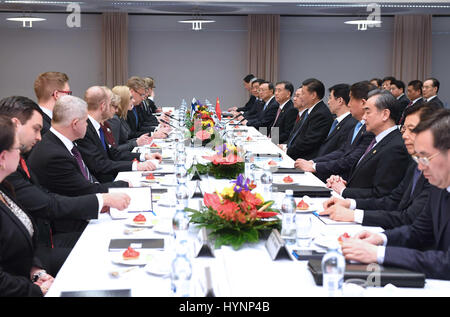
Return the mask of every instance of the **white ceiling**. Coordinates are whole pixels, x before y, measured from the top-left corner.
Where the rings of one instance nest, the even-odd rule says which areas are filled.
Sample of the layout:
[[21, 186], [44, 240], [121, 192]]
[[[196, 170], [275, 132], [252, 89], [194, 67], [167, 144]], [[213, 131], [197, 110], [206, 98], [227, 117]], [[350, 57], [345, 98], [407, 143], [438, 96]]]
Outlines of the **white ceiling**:
[[[318, 1], [287, 0], [281, 1], [250, 0], [214, 1], [174, 1], [164, 0], [154, 1], [132, 0], [118, 0], [114, 1], [104, 0], [84, 0], [79, 2], [82, 13], [93, 12], [104, 12], [119, 11], [140, 14], [188, 14], [199, 13], [203, 15], [236, 15], [259, 14], [306, 15], [352, 15], [357, 16], [368, 15], [367, 4], [375, 2], [381, 5], [381, 15], [406, 14], [419, 14], [450, 15], [450, 2], [442, 0], [426, 1], [408, 1], [398, 0], [394, 2], [388, 1], [361, 0], [357, 2], [340, 0]], [[59, 0], [0, 0], [0, 11], [7, 12], [66, 12], [67, 5], [75, 1]]]

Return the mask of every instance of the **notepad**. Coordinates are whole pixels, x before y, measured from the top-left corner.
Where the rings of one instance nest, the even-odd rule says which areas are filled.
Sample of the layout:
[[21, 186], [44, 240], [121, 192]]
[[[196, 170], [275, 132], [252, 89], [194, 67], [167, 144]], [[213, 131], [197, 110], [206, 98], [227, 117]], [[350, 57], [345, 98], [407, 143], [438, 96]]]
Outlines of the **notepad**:
[[119, 210], [115, 208], [110, 208], [110, 214], [113, 219], [124, 219], [129, 217], [128, 212], [131, 211], [144, 211], [153, 210], [152, 197], [152, 187], [136, 187], [132, 188], [109, 188], [109, 193], [124, 193], [131, 197], [129, 207], [123, 210]]

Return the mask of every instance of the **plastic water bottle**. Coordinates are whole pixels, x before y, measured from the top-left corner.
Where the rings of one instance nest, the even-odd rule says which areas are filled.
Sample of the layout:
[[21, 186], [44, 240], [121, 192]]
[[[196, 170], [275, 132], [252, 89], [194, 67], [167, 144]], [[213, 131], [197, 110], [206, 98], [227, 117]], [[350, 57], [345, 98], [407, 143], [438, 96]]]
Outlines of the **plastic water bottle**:
[[244, 164], [245, 171], [244, 169], [245, 177], [251, 180], [255, 181], [254, 176], [254, 159], [253, 154], [251, 151], [247, 151], [245, 154], [244, 159], [245, 160]]
[[189, 191], [185, 181], [181, 180], [177, 185], [175, 195], [176, 193], [176, 197], [177, 203], [178, 205], [182, 206], [183, 210], [186, 207], [188, 207]]
[[266, 201], [272, 199], [272, 191], [273, 175], [271, 169], [270, 171], [270, 166], [265, 166], [263, 173], [262, 173], [260, 178], [263, 189], [263, 196]]
[[192, 273], [192, 265], [187, 255], [187, 241], [183, 241], [177, 245], [176, 255], [171, 265], [171, 287], [172, 295], [176, 297], [186, 297], [190, 296], [191, 281]]
[[296, 211], [296, 206], [295, 201], [293, 197], [293, 190], [286, 190], [284, 200], [283, 198], [281, 207], [282, 217], [282, 223], [281, 238], [283, 238], [288, 245], [292, 245], [296, 243], [296, 225], [295, 221]]
[[180, 243], [183, 241], [187, 241], [187, 238], [189, 226], [189, 221], [190, 221], [189, 217], [187, 213], [184, 209], [184, 206], [180, 204], [177, 204], [176, 211], [174, 215], [172, 221], [173, 231], [175, 238], [176, 243]]
[[345, 266], [345, 259], [340, 250], [340, 246], [338, 242], [329, 247], [328, 251], [324, 256], [322, 260], [323, 286], [327, 293], [331, 297], [342, 296], [342, 289], [344, 280]]

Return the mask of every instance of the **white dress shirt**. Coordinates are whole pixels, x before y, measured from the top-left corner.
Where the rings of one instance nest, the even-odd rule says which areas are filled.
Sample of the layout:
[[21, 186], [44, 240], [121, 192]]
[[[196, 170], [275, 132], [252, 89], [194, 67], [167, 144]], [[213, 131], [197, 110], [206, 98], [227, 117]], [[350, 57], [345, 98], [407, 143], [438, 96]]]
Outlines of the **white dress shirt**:
[[[101, 127], [100, 123], [97, 122], [94, 118], [89, 115], [88, 116], [88, 117], [94, 127], [95, 131], [96, 131], [99, 138], [100, 138], [100, 134], [99, 130]], [[132, 165], [132, 171], [137, 171], [137, 162], [133, 162]], [[141, 162], [145, 161], [145, 153], [141, 153], [140, 156], [140, 160]], [[107, 143], [106, 140], [104, 141], [108, 144], [106, 145], [109, 146], [111, 145]]]
[[[72, 150], [74, 146], [73, 142], [70, 140], [65, 136], [56, 130], [52, 127], [51, 126], [50, 130], [65, 146], [71, 155], [73, 156]], [[98, 202], [98, 213], [100, 213], [100, 212], [103, 207], [103, 199], [102, 194], [96, 194], [96, 195]]]

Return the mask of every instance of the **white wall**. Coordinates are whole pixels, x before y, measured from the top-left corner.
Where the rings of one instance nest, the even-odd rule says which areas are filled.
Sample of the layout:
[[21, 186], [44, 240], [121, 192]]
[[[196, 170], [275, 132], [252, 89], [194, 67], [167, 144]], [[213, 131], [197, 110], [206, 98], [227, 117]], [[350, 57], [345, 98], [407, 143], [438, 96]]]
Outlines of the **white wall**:
[[355, 26], [344, 24], [345, 18], [330, 17], [326, 18], [308, 17], [285, 17], [281, 19], [280, 58], [280, 79], [292, 81], [296, 90], [304, 79], [313, 77], [323, 81], [328, 95], [328, 88], [335, 84], [342, 83], [352, 84], [357, 81], [368, 80], [374, 77], [382, 78], [390, 74], [392, 49], [392, 18], [383, 18], [382, 28], [370, 28], [366, 31], [358, 31]]
[[65, 72], [69, 77], [69, 82], [74, 95], [82, 97], [86, 89], [91, 86], [100, 83], [102, 77], [101, 50], [101, 15], [82, 15], [81, 28], [67, 28], [66, 23], [66, 14], [44, 14], [48, 21], [34, 23], [32, 29], [24, 29], [19, 22], [7, 22], [5, 17], [14, 16], [18, 14], [0, 13], [0, 41], [1, 45], [0, 54], [0, 98], [15, 95], [23, 95], [35, 100], [33, 85], [34, 81], [38, 74], [47, 71], [58, 71]]
[[129, 75], [150, 76], [155, 79], [156, 105], [178, 106], [184, 98], [189, 103], [194, 97], [203, 102], [207, 99], [214, 104], [218, 96], [223, 110], [233, 106], [242, 106], [248, 98], [248, 94], [241, 84], [247, 70], [247, 32], [246, 17], [241, 16], [233, 17], [215, 17], [216, 23], [205, 25], [205, 29], [201, 31], [190, 31], [190, 25], [176, 22], [187, 17], [129, 15]]
[[[249, 98], [242, 86], [242, 79], [247, 73], [247, 25], [245, 16], [216, 16], [217, 23], [206, 25], [205, 31], [197, 32], [189, 30], [189, 25], [179, 24], [177, 16], [161, 16], [129, 15], [129, 75], [150, 76], [156, 78], [156, 103], [163, 106], [177, 106], [184, 97], [188, 102], [194, 97], [201, 99], [208, 98], [213, 104], [218, 96], [223, 109], [236, 105], [241, 105]], [[33, 82], [39, 73], [51, 70], [66, 72], [69, 76], [71, 87], [75, 95], [82, 97], [85, 90], [90, 86], [101, 83], [102, 75], [101, 34], [101, 14], [82, 14], [82, 28], [66, 28], [66, 14], [45, 14], [47, 21], [34, 24], [33, 29], [22, 29], [18, 23], [4, 21], [7, 17], [15, 14], [0, 12], [0, 98], [15, 95], [24, 95], [34, 99]], [[361, 80], [388, 75], [391, 64], [393, 18], [383, 18], [383, 26], [363, 32], [343, 23], [346, 18], [328, 17], [281, 17], [280, 57], [279, 80], [290, 80], [296, 88], [307, 77], [315, 77], [323, 81], [327, 88], [339, 82], [352, 83]], [[441, 81], [440, 98], [450, 103], [450, 68], [448, 60], [450, 49], [450, 17], [435, 17], [433, 21], [433, 75]]]
[[433, 34], [432, 41], [432, 77], [437, 78], [440, 82], [440, 89], [438, 93], [440, 99], [450, 107], [450, 65], [449, 61], [450, 55], [450, 17], [434, 17], [432, 23]]

